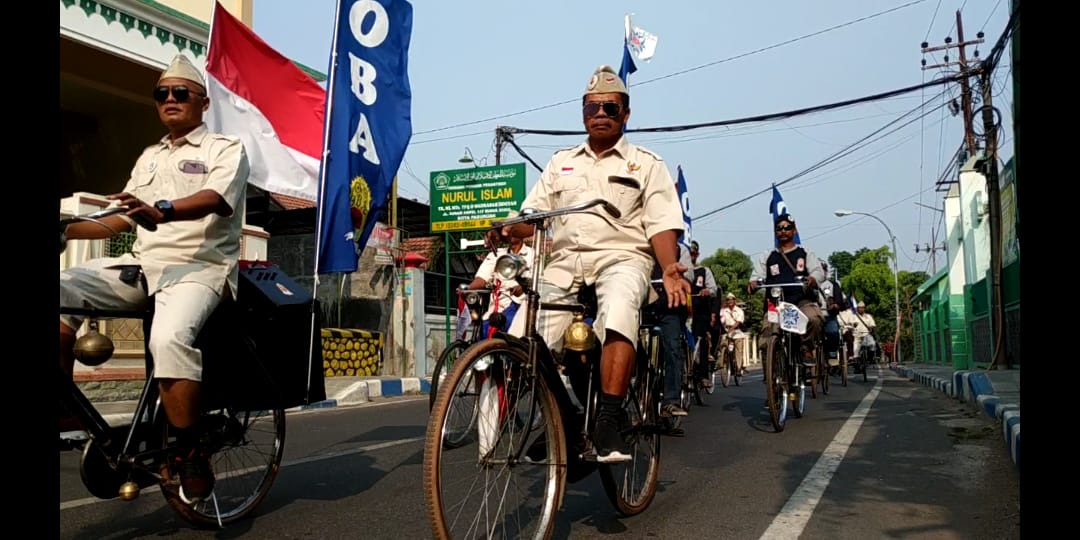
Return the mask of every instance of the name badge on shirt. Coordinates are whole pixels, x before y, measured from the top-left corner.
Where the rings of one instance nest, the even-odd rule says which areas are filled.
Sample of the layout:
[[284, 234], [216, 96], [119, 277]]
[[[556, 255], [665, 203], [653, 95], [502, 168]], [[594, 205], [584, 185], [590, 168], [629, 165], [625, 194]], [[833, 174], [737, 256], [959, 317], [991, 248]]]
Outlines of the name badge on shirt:
[[193, 160], [184, 160], [179, 163], [179, 170], [184, 173], [189, 174], [205, 174], [208, 170], [204, 162]]

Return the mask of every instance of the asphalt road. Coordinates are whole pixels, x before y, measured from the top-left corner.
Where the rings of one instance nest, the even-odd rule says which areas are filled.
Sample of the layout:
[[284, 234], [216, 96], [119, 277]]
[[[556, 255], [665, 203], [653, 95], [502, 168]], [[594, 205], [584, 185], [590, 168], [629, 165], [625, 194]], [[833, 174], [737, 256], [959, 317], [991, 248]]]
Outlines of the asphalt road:
[[[996, 424], [968, 405], [884, 371], [865, 384], [858, 379], [845, 388], [834, 383], [830, 395], [809, 400], [804, 418], [790, 419], [784, 432], [774, 434], [765, 409], [760, 371], [754, 371], [739, 387], [719, 388], [685, 420], [686, 437], [663, 439], [660, 490], [650, 509], [636, 518], [620, 519], [613, 512], [596, 475], [569, 486], [558, 520], [560, 538], [793, 538], [816, 539], [917, 538], [1020, 538], [1019, 475], [1009, 459]], [[253, 518], [221, 532], [196, 531], [173, 514], [158, 491], [147, 489], [133, 502], [93, 500], [80, 483], [77, 454], [63, 451], [60, 456], [60, 537], [65, 539], [188, 538], [430, 538], [421, 483], [422, 446], [427, 416], [427, 396], [386, 400], [372, 404], [289, 414], [284, 464], [273, 489]]]

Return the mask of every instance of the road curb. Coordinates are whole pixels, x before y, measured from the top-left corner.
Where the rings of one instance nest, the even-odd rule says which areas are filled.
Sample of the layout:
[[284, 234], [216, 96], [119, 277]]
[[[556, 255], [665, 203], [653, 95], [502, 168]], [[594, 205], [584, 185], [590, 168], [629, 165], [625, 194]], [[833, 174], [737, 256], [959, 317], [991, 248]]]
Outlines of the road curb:
[[319, 409], [366, 403], [380, 397], [393, 397], [409, 395], [429, 394], [431, 388], [429, 379], [416, 377], [406, 378], [379, 377], [358, 381], [344, 389], [337, 392], [326, 400], [289, 409], [291, 411]]

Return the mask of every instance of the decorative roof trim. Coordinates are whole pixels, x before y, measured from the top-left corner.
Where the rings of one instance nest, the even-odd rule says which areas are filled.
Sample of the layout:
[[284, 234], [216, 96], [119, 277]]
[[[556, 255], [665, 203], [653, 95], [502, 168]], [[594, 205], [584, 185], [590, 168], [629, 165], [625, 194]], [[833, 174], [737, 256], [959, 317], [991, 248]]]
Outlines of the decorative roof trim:
[[[59, 0], [65, 10], [77, 5], [87, 18], [98, 15], [109, 23], [118, 22], [127, 31], [136, 30], [146, 38], [154, 36], [164, 45], [170, 42], [180, 51], [188, 50], [196, 58], [205, 58], [207, 46], [205, 39], [209, 34], [209, 24], [153, 0], [117, 0], [116, 4], [126, 5], [122, 8], [118, 8], [111, 2], [100, 2], [96, 0]], [[317, 82], [326, 81], [326, 75], [298, 62], [292, 62]], [[198, 36], [204, 40], [196, 39], [190, 36]]]

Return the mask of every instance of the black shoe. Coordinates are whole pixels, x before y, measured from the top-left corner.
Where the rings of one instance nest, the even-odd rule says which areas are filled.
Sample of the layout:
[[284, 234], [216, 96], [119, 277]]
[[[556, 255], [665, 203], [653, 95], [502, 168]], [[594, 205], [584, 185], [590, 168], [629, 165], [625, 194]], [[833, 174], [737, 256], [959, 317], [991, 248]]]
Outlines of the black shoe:
[[597, 461], [601, 463], [614, 463], [632, 461], [630, 450], [620, 432], [617, 419], [604, 416], [598, 416], [594, 436], [594, 442], [597, 453]]
[[177, 458], [177, 467], [181, 489], [180, 493], [181, 499], [190, 504], [204, 500], [212, 494], [214, 488], [215, 480], [213, 472], [209, 462], [209, 455], [195, 448], [184, 456]]

